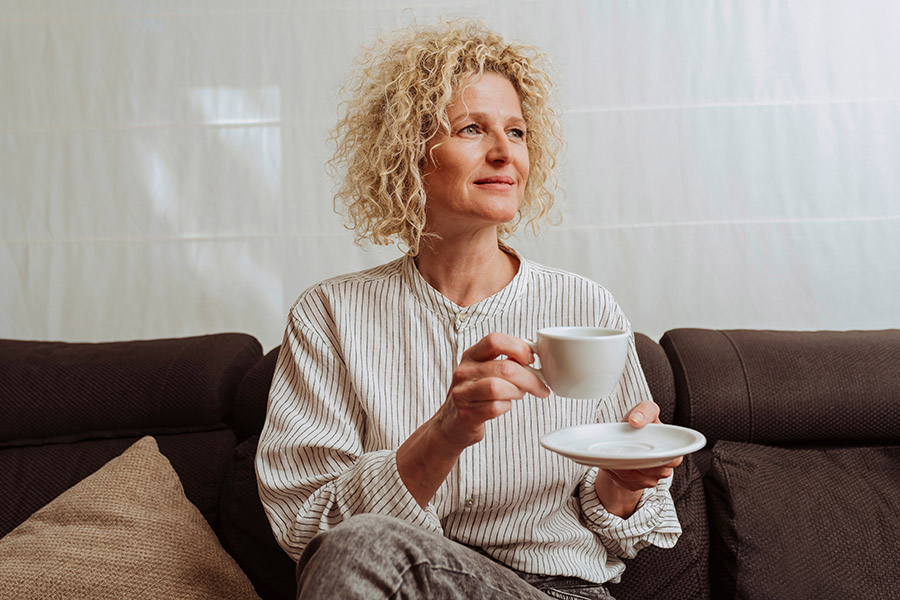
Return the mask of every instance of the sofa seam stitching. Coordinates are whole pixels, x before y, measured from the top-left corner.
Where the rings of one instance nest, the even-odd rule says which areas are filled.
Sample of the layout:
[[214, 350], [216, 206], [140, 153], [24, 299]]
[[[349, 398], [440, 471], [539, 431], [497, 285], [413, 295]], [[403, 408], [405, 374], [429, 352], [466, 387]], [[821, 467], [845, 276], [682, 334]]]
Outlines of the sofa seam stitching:
[[752, 443], [754, 439], [754, 433], [753, 404], [752, 393], [747, 374], [746, 364], [742, 355], [737, 345], [731, 335], [726, 331], [721, 331], [722, 335], [727, 339], [734, 350], [741, 367], [741, 372], [744, 382], [747, 396], [748, 418], [748, 437], [747, 442]]

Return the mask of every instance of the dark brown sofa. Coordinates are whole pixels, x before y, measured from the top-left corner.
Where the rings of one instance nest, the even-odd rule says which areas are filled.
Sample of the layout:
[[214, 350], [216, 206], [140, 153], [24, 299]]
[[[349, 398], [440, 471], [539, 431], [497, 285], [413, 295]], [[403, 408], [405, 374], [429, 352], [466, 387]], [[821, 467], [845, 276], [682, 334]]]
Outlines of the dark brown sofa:
[[[664, 420], [701, 430], [710, 443], [678, 468], [672, 489], [685, 533], [674, 549], [645, 548], [629, 565], [621, 582], [609, 587], [618, 599], [743, 598], [900, 598], [900, 330], [852, 332], [731, 331], [678, 329], [667, 332], [658, 343], [638, 333], [638, 353]], [[0, 340], [0, 538], [35, 511], [117, 455], [142, 436], [152, 435], [179, 475], [187, 498], [195, 504], [263, 599], [293, 597], [293, 564], [276, 546], [257, 498], [253, 462], [277, 349], [264, 353], [255, 338], [242, 334], [219, 334], [189, 338], [92, 344]]]

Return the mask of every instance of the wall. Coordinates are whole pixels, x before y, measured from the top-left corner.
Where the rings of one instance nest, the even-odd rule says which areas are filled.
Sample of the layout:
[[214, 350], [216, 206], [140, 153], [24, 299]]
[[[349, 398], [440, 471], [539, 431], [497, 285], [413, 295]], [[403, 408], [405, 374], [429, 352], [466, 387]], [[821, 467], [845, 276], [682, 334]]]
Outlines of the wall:
[[559, 70], [562, 117], [568, 143], [561, 165], [563, 223], [537, 240], [524, 234], [512, 244], [533, 260], [582, 273], [605, 284], [618, 298], [637, 329], [656, 338], [667, 329], [685, 326], [808, 329], [860, 329], [900, 327], [900, 4], [889, 0], [711, 0], [407, 2], [247, 0], [0, 0], [0, 337], [93, 341], [187, 335], [232, 330], [253, 332], [267, 348], [279, 344], [288, 306], [304, 288], [328, 276], [377, 264], [398, 256], [396, 248], [357, 249], [331, 206], [331, 183], [323, 169], [339, 86], [360, 46], [379, 31], [440, 16], [479, 15], [502, 34], [545, 48]]

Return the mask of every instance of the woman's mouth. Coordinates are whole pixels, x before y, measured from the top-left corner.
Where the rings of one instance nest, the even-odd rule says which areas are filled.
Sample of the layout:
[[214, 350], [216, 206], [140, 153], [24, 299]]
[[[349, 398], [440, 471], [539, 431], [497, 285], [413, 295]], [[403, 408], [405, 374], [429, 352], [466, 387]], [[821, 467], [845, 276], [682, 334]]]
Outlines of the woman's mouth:
[[492, 176], [477, 180], [473, 183], [481, 187], [490, 187], [498, 189], [507, 189], [515, 184], [513, 178], [505, 176]]

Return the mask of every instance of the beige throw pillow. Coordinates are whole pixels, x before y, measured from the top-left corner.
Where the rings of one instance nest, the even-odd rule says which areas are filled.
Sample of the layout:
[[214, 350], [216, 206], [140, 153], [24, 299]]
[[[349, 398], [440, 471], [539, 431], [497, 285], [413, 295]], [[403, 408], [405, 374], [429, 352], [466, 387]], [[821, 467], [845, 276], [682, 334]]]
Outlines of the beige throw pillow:
[[251, 584], [235, 562], [220, 545], [216, 536], [197, 508], [185, 497], [180, 480], [152, 437], [145, 437], [103, 467], [56, 498], [0, 540], [0, 599], [183, 599], [259, 599]]

